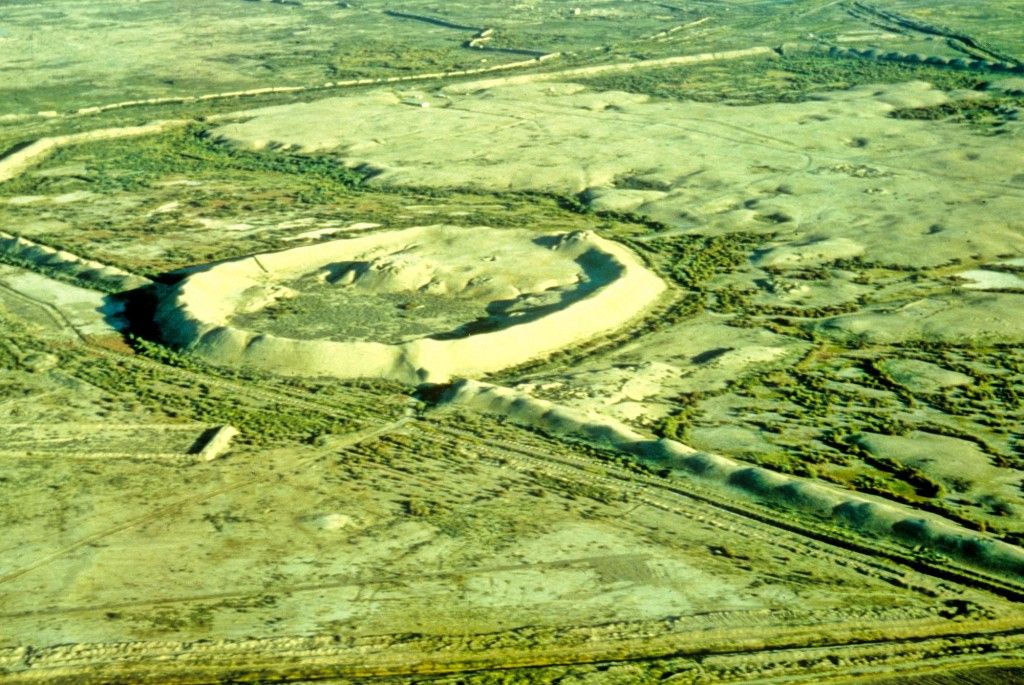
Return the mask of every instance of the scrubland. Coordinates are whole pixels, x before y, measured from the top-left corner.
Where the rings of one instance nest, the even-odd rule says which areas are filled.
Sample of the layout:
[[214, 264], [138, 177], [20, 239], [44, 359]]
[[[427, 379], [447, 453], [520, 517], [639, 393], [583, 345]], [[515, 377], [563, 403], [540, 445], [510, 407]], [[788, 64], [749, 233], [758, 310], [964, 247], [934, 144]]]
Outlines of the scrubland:
[[12, 1], [1, 33], [0, 155], [0, 682], [434, 682], [438, 683], [1009, 682], [1021, 676], [1024, 582], [1024, 228], [1022, 19], [1012, 4], [815, 2], [759, 3], [410, 3], [219, 0], [188, 8], [158, 0], [137, 4]]

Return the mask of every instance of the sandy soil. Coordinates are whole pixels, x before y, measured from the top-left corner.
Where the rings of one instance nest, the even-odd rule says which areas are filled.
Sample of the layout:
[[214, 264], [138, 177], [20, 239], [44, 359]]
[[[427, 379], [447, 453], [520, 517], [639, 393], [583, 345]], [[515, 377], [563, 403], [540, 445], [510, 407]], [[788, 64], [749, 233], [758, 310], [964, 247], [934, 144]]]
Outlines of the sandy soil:
[[[521, 424], [635, 454], [657, 466], [676, 470], [714, 484], [728, 486], [769, 501], [831, 517], [838, 522], [864, 532], [926, 544], [966, 562], [1016, 578], [1024, 575], [1024, 549], [999, 542], [913, 509], [843, 491], [816, 481], [786, 476], [719, 456], [700, 452], [674, 440], [647, 438], [618, 421], [557, 405], [514, 390], [475, 381], [460, 381], [453, 386], [446, 401], [503, 416]], [[985, 455], [978, 453], [965, 460], [955, 446], [943, 445], [946, 456], [937, 453], [936, 445], [950, 440], [936, 435], [923, 442], [914, 436], [899, 438], [864, 436], [871, 451], [895, 451], [898, 444], [902, 459], [913, 464], [927, 463], [927, 469], [949, 480], [955, 472], [972, 483], [966, 487], [982, 487], [994, 506], [1002, 501], [1011, 516], [1019, 503], [1020, 475], [990, 466]]]
[[105, 294], [50, 279], [27, 270], [0, 265], [0, 284], [40, 304], [51, 307], [81, 334], [93, 336], [116, 335], [124, 329], [123, 304], [115, 301]]
[[[126, 126], [44, 139], [0, 160], [0, 181], [28, 171], [45, 180], [34, 193], [9, 199], [10, 231], [46, 242], [70, 216], [99, 228], [64, 253], [0, 233], [2, 246], [44, 273], [0, 267], [0, 681], [48, 683], [378, 680], [383, 683], [438, 676], [442, 685], [526, 680], [582, 685], [664, 682], [913, 682], [1012, 680], [1024, 649], [1020, 615], [1022, 551], [981, 531], [1019, 531], [1021, 472], [1006, 467], [1019, 451], [1019, 294], [1022, 125], [1008, 118], [998, 131], [891, 116], [909, 107], [981, 105], [1021, 91], [1019, 78], [949, 93], [915, 82], [818, 94], [801, 103], [737, 107], [590, 91], [570, 79], [744, 57], [767, 60], [781, 40], [881, 41], [902, 49], [952, 51], [957, 41], [896, 30], [861, 3], [799, 2], [768, 20], [765, 3], [592, 3], [576, 12], [552, 0], [513, 3], [514, 20], [491, 21], [509, 7], [489, 2], [435, 7], [455, 23], [385, 19], [386, 2], [211, 2], [160, 24], [166, 0], [123, 5], [14, 1], [0, 37], [0, 65], [36, 90], [6, 86], [1, 111], [53, 100], [54, 112], [0, 117], [13, 143], [81, 126], [83, 113]], [[332, 154], [376, 174], [353, 196], [404, 198], [471, 194], [502, 207], [510, 199], [490, 191], [543, 191], [576, 226], [591, 222], [601, 237], [519, 222], [520, 229], [433, 227], [377, 232], [389, 212], [406, 225], [450, 221], [432, 205], [393, 202], [388, 211], [310, 211], [283, 190], [178, 177], [115, 196], [93, 191], [88, 149], [72, 163], [34, 170], [59, 145], [148, 134], [181, 122], [135, 127], [131, 108], [178, 102], [190, 117], [222, 98], [380, 84], [344, 74], [355, 63], [393, 83], [445, 76], [464, 25], [495, 26], [487, 45], [549, 45], [588, 66], [415, 91], [386, 91], [207, 118], [224, 146]], [[102, 296], [42, 276], [101, 272], [127, 287], [148, 282], [73, 253], [134, 255], [124, 266], [154, 274], [166, 246], [200, 245], [173, 266], [243, 254], [255, 256], [194, 267], [165, 292], [159, 318], [168, 340], [240, 369], [109, 336], [123, 323]], [[313, 341], [256, 323], [327, 290], [315, 324], [345, 329], [345, 292], [358, 292], [416, 316], [415, 292], [459, 302], [491, 328], [445, 320], [401, 344]], [[844, 488], [871, 459], [906, 466], [941, 492], [920, 497], [908, 486], [865, 496]], [[838, 464], [815, 461], [825, 445], [805, 438], [837, 411], [878, 419], [832, 438], [859, 456]], [[677, 270], [699, 261], [684, 239], [739, 233], [740, 254], [698, 265], [714, 274], [688, 283]], [[484, 374], [524, 361], [535, 365], [507, 373], [513, 388], [463, 380], [436, 406], [430, 388], [410, 398], [408, 384]], [[923, 20], [984, 14], [943, 2], [893, 4]], [[787, 449], [807, 457], [807, 479], [776, 471], [772, 457]], [[165, 220], [139, 240], [116, 222], [148, 212]], [[670, 40], [705, 53], [638, 62]], [[875, 70], [885, 58], [857, 51], [845, 64]], [[266, 371], [401, 381], [282, 378]], [[988, 80], [994, 68], [965, 61], [956, 68]], [[83, 176], [74, 192], [48, 191], [69, 176]], [[479, 74], [494, 56], [466, 49]], [[1011, 28], [986, 26], [995, 47]], [[613, 219], [584, 209], [636, 214]], [[210, 197], [181, 193], [201, 183]], [[727, 21], [742, 17], [744, 40]]]
[[[156, 316], [166, 339], [220, 362], [260, 366], [280, 373], [390, 378], [409, 383], [442, 382], [454, 375], [477, 375], [511, 366], [618, 327], [643, 312], [663, 291], [666, 286], [623, 246], [590, 234], [537, 236], [523, 232], [437, 226], [376, 233], [365, 237], [333, 241], [229, 262], [198, 271], [167, 292]], [[278, 284], [311, 272], [323, 272], [323, 278], [370, 292], [422, 291], [494, 301], [566, 290], [544, 315], [519, 323], [513, 313], [505, 326], [490, 332], [451, 339], [422, 338], [401, 344], [293, 339], [231, 327], [230, 318], [237, 311], [255, 311], [291, 294]], [[572, 296], [573, 289], [582, 289], [582, 296]]]
[[968, 94], [938, 92], [925, 83], [863, 87], [823, 94], [805, 103], [734, 107], [713, 104], [652, 101], [643, 96], [612, 92], [591, 93], [574, 84], [551, 83], [488, 88], [466, 93], [450, 90], [429, 109], [405, 106], [399, 96], [388, 91], [247, 112], [248, 121], [222, 126], [216, 132], [226, 143], [261, 149], [272, 145], [308, 151], [335, 151], [351, 165], [366, 164], [379, 171], [373, 183], [417, 186], [547, 190], [560, 193], [587, 192], [595, 207], [637, 212], [673, 226], [706, 232], [771, 231], [776, 236], [768, 262], [789, 267], [852, 256], [894, 264], [937, 265], [968, 254], [982, 258], [1024, 251], [1020, 228], [1012, 218], [1022, 190], [1006, 171], [1022, 153], [1022, 135], [981, 138], [958, 126], [890, 118], [893, 109], [941, 104]]
[[[504, 648], [539, 657], [552, 645], [598, 654], [635, 638], [655, 650], [666, 644], [697, 646], [705, 639], [765, 639], [766, 630], [814, 631], [835, 636], [885, 628], [913, 635], [941, 629], [934, 581], [904, 568], [895, 573], [883, 561], [845, 554], [841, 565], [830, 548], [686, 499], [673, 504], [651, 487], [625, 484], [625, 501], [585, 470], [558, 471], [524, 455], [508, 459], [499, 445], [449, 435], [436, 423], [417, 422], [341, 452], [308, 448], [238, 452], [233, 459], [181, 468], [125, 463], [81, 473], [74, 464], [54, 464], [44, 477], [29, 460], [11, 467], [23, 485], [13, 495], [4, 527], [16, 533], [5, 546], [0, 578], [4, 623], [20, 639], [0, 641], [0, 664], [21, 672], [25, 656], [15, 644], [81, 643], [72, 655], [55, 648], [33, 657], [35, 673], [116, 658], [126, 649], [146, 664], [176, 664], [182, 657], [158, 655], [208, 635], [179, 666], [189, 669], [192, 658], [217, 662], [227, 653], [248, 667], [301, 654], [308, 660], [357, 658], [366, 667], [384, 655], [403, 664], [409, 657], [396, 633], [422, 635], [419, 653], [501, 660]], [[57, 501], [61, 512], [87, 499], [91, 507], [62, 522], [33, 492], [74, 467], [78, 473]], [[416, 467], [378, 461], [397, 441], [416, 446]], [[551, 444], [498, 429], [491, 434], [542, 454]], [[1002, 603], [968, 591], [964, 598], [987, 610], [1002, 611]], [[334, 645], [297, 640], [300, 635], [334, 635]], [[160, 486], [170, 479], [188, 479], [187, 494]], [[152, 492], [149, 498], [124, 498], [125, 487]], [[447, 487], [442, 497], [433, 486], [442, 479]], [[388, 636], [383, 643], [365, 641], [372, 636]], [[816, 643], [800, 633], [790, 639]], [[565, 630], [578, 625], [585, 635]]]

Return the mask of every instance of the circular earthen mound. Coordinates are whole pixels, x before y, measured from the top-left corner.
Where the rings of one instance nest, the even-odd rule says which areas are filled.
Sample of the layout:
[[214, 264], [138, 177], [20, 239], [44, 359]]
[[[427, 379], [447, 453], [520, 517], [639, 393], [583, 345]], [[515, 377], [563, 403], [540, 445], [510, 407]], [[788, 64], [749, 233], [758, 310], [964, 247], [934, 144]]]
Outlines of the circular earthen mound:
[[484, 227], [427, 226], [379, 233], [252, 256], [199, 269], [164, 293], [155, 317], [166, 342], [190, 349], [216, 362], [258, 367], [284, 374], [387, 378], [409, 383], [444, 382], [455, 376], [478, 376], [540, 357], [619, 327], [642, 312], [663, 292], [665, 286], [628, 248], [590, 233], [540, 235], [524, 230], [502, 230]]

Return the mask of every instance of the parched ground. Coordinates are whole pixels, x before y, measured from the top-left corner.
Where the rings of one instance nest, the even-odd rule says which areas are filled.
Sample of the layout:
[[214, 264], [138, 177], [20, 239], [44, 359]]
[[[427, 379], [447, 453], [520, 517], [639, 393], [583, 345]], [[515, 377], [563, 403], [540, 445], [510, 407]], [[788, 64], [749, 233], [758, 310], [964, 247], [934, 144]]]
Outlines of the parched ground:
[[[1019, 344], [1020, 291], [985, 274], [1014, 275], [1013, 258], [1024, 250], [1024, 234], [1013, 218], [1022, 190], [1009, 159], [1022, 153], [1019, 126], [1010, 121], [998, 136], [983, 136], [962, 125], [917, 119], [904, 114], [992, 97], [984, 91], [940, 91], [924, 81], [817, 94], [802, 103], [741, 106], [652, 100], [644, 96], [558, 84], [452, 88], [429, 109], [407, 107], [399, 97], [382, 93], [246, 113], [245, 123], [223, 125], [213, 133], [229, 145], [337, 152], [350, 166], [369, 166], [375, 171], [370, 183], [384, 186], [463, 185], [494, 192], [511, 188], [572, 193], [591, 211], [627, 213], [656, 222], [656, 231], [631, 240], [682, 287], [704, 293], [705, 314], [606, 355], [534, 371], [523, 387], [544, 397], [583, 405], [696, 442], [700, 446], [805, 474], [812, 472], [870, 492], [887, 491], [903, 500], [937, 496], [955, 517], [1019, 536], [1016, 512], [1021, 506], [1020, 436], [1013, 428], [1020, 378], [1012, 348]], [[968, 356], [964, 346], [991, 350], [1008, 393], [995, 395], [995, 416], [974, 418], [953, 407], [956, 395], [982, 383], [980, 366], [962, 382], [924, 388], [915, 377], [957, 370], [925, 359], [935, 347]], [[980, 443], [986, 465], [1003, 468], [1006, 487], [987, 487], [959, 463], [942, 465], [950, 457], [910, 458], [891, 441], [885, 450], [861, 448], [863, 434], [903, 435], [922, 430], [968, 460]], [[715, 248], [731, 251], [730, 273], [701, 274], [685, 263]], [[891, 356], [911, 370], [896, 380], [881, 362]], [[509, 145], [482, 153], [486, 140], [500, 135]], [[737, 377], [753, 373], [762, 389], [743, 387]], [[785, 370], [802, 357], [808, 380]], [[802, 438], [814, 440], [815, 457], [796, 449]], [[433, 136], [456, 141], [439, 149]], [[950, 481], [954, 470], [965, 471], [961, 482]], [[802, 413], [821, 418], [800, 423]]]
[[[571, 6], [556, 2], [407, 4], [217, 0], [186, 10], [159, 0], [127, 4], [12, 1], [0, 38], [0, 156], [0, 230], [34, 243], [5, 240], [0, 273], [0, 683], [198, 682], [673, 683], [721, 682], [1004, 683], [1021, 678], [1023, 583], [1015, 569], [984, 563], [996, 541], [1021, 548], [1024, 496], [1023, 228], [1021, 14], [1012, 4], [938, 2], [641, 3], [610, 0]], [[237, 259], [435, 224], [486, 227], [525, 239], [584, 231], [624, 245], [667, 285], [666, 294], [627, 325], [486, 377], [515, 406], [504, 415], [444, 401], [446, 387], [295, 376], [219, 363], [167, 344], [152, 319], [156, 302], [189, 275]], [[236, 320], [285, 337], [403, 339], [494, 316], [490, 296], [453, 310], [437, 292], [396, 277], [369, 300], [295, 297]], [[558, 424], [583, 415], [662, 446], [685, 442], [707, 474], [636, 456]], [[459, 260], [433, 242], [428, 257], [465, 276], [501, 244], [484, 239]], [[848, 497], [841, 515], [800, 506], [811, 485]], [[515, 249], [506, 253], [509, 279], [528, 281], [539, 261]], [[918, 517], [953, 527], [959, 547], [916, 534]], [[212, 461], [203, 450], [224, 426], [239, 430]], [[340, 264], [325, 274], [359, 280], [366, 265]], [[730, 459], [736, 475], [716, 480], [714, 454]], [[900, 526], [877, 524], [877, 511], [900, 511]], [[284, 285], [314, 294], [317, 274]]]

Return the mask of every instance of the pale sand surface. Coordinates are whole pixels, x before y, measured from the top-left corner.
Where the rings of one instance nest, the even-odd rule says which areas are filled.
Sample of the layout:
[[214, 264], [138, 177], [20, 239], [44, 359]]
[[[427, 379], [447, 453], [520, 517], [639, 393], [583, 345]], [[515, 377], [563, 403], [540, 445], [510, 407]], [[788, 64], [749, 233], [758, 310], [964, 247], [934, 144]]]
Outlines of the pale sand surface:
[[349, 165], [365, 164], [378, 171], [372, 183], [433, 187], [468, 186], [487, 190], [524, 189], [567, 193], [590, 191], [596, 207], [636, 212], [675, 226], [710, 232], [770, 229], [777, 237], [769, 262], [814, 263], [831, 258], [861, 256], [870, 261], [922, 266], [941, 264], [965, 254], [993, 257], [1024, 250], [1016, 209], [1023, 191], [1008, 175], [1024, 151], [1021, 136], [980, 137], [956, 126], [890, 118], [895, 108], [937, 105], [961, 97], [915, 82], [895, 85], [865, 86], [818, 96], [806, 102], [738, 107], [709, 103], [659, 101], [621, 92], [592, 92], [570, 83], [531, 84], [449, 93], [447, 105], [423, 109], [404, 106], [397, 94], [385, 91], [245, 112], [246, 122], [225, 124], [214, 131], [227, 143], [260, 149], [270, 146], [339, 154]]
[[[901, 108], [943, 106], [984, 117], [987, 101], [1020, 90], [1018, 79], [950, 93], [916, 82], [821, 93], [797, 103], [738, 107], [591, 90], [565, 81], [608, 73], [630, 80], [643, 41], [629, 46], [629, 61], [404, 92], [386, 90], [212, 117], [211, 160], [248, 147], [256, 181], [286, 153], [326, 153], [372, 176], [325, 211], [261, 185], [160, 174], [163, 159], [123, 170], [156, 181], [125, 193], [117, 172], [98, 173], [108, 146], [73, 150], [73, 163], [44, 162], [61, 145], [157, 133], [181, 121], [45, 138], [0, 160], [0, 180], [28, 173], [25, 194], [9, 197], [10, 231], [64, 250], [0, 234], [6, 256], [32, 261], [42, 274], [0, 266], [0, 436], [7, 440], [0, 489], [0, 679], [77, 682], [87, 666], [129, 680], [328, 679], [341, 662], [370, 675], [423, 673], [444, 664], [490, 683], [486, 668], [593, 661], [593, 672], [561, 683], [834, 680], [945, 665], [988, 664], [1021, 654], [1018, 611], [1024, 552], [1011, 544], [1022, 507], [1018, 422], [1009, 408], [1019, 390], [1020, 281], [1023, 128], [1010, 119], [983, 136], [975, 124], [894, 118]], [[288, 40], [346, 63], [324, 32], [358, 40], [360, 15], [383, 14], [386, 4], [256, 2], [232, 21], [202, 26], [207, 6], [151, 38], [154, 45], [315, 24]], [[153, 260], [174, 244], [209, 244], [174, 264], [203, 263], [157, 279], [164, 339], [198, 356], [112, 336], [123, 323], [102, 295], [58, 281], [94, 272], [126, 286], [149, 283], [103, 261], [156, 274]], [[569, 15], [557, 44], [640, 11], [665, 15], [663, 36], [696, 46], [722, 25], [717, 3], [678, 6], [608, 2]], [[212, 43], [191, 54], [196, 78], [266, 94], [324, 82], [301, 49], [288, 69], [239, 62]], [[103, 56], [108, 78], [180, 68], [142, 48], [130, 7]], [[24, 57], [28, 65], [61, 59], [45, 88], [75, 76], [104, 31], [88, 31], [78, 40]], [[102, 104], [171, 92], [207, 92], [182, 81], [115, 95], [97, 78], [94, 104], [78, 111], [108, 120]], [[821, 3], [807, 10], [836, 18], [829, 31], [865, 26], [860, 3]], [[427, 20], [394, 19], [396, 33], [441, 35], [457, 51], [461, 34]], [[162, 218], [138, 238], [105, 227], [131, 212]], [[480, 223], [480, 199], [498, 207], [553, 206]], [[47, 28], [66, 30], [82, 14], [98, 19], [102, 0], [73, 8]], [[402, 316], [425, 324], [396, 343], [377, 334]], [[45, 34], [0, 28], [0, 43], [21, 46]], [[652, 655], [693, 656], [674, 672], [644, 663]], [[857, 40], [911, 41], [882, 24]], [[699, 246], [725, 235], [723, 255], [703, 263]], [[707, 52], [664, 60], [674, 66], [723, 57]], [[753, 55], [760, 66], [777, 54], [764, 46], [726, 56]], [[429, 298], [448, 304], [448, 318], [431, 319]], [[221, 425], [201, 451], [191, 436]], [[922, 478], [940, 492], [932, 498], [913, 491]], [[45, 121], [83, 122], [64, 108]], [[743, 77], [744, 62], [728, 62], [722, 72]], [[468, 8], [454, 4], [434, 9], [454, 18]], [[266, 67], [278, 86], [245, 71]], [[688, 264], [712, 273], [687, 281]], [[777, 29], [758, 26], [760, 46]]]
[[122, 315], [123, 305], [114, 301], [103, 293], [54, 280], [29, 271], [0, 264], [0, 284], [37, 302], [53, 308], [81, 334], [94, 336], [115, 335], [126, 326]]
[[[442, 382], [454, 375], [476, 375], [518, 364], [618, 327], [640, 314], [662, 294], [665, 284], [623, 246], [591, 234], [540, 236], [523, 231], [501, 231], [479, 227], [434, 226], [376, 233], [360, 238], [333, 241], [224, 263], [194, 273], [166, 294], [156, 316], [166, 339], [218, 361], [266, 367], [278, 373], [391, 378], [408, 382]], [[504, 328], [452, 339], [421, 338], [402, 344], [293, 339], [234, 327], [229, 320], [236, 311], [256, 311], [295, 294], [279, 282], [320, 271], [323, 287], [353, 286], [365, 292], [422, 292], [492, 301], [563, 291], [565, 302], [541, 316], [518, 323], [513, 315]], [[584, 288], [580, 297], [570, 297], [574, 289]]]

